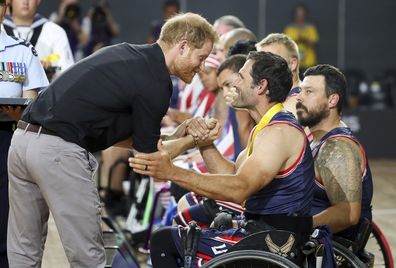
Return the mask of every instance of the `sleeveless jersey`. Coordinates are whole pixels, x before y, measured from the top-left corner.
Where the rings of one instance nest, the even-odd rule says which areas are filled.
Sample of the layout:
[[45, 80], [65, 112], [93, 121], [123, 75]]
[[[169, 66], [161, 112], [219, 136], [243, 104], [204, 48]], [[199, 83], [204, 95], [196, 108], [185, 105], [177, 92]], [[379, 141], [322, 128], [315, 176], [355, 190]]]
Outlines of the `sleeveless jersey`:
[[291, 89], [288, 94], [286, 99], [287, 99], [291, 97], [297, 96], [298, 95], [300, 91], [300, 87], [295, 87]]
[[[305, 139], [301, 152], [297, 160], [288, 168], [278, 173], [276, 177], [267, 185], [258, 192], [249, 197], [246, 202], [246, 212], [250, 214], [266, 215], [273, 214], [287, 214], [285, 215], [297, 214], [305, 216], [310, 214], [313, 196], [314, 180], [314, 164], [311, 151], [308, 140]], [[288, 112], [279, 112], [274, 116], [266, 127], [277, 124], [286, 124], [295, 128], [305, 135], [304, 131], [293, 115]]]

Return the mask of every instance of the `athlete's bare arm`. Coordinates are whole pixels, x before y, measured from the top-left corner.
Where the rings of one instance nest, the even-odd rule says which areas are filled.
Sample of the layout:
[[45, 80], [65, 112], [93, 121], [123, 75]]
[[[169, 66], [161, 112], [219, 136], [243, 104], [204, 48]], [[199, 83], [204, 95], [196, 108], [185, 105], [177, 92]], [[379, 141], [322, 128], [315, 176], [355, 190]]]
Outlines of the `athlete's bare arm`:
[[[255, 141], [253, 153], [244, 161], [234, 175], [218, 174], [199, 174], [195, 172], [179, 168], [174, 166], [171, 161], [168, 153], [160, 146], [158, 152], [151, 154], [138, 154], [131, 162], [134, 171], [146, 175], [163, 180], [170, 180], [189, 190], [212, 199], [218, 199], [237, 203], [241, 203], [254, 193], [265, 187], [268, 183], [272, 181], [277, 174], [286, 167], [291, 165], [298, 157], [304, 140], [304, 135], [299, 131], [289, 126], [285, 125], [279, 126], [275, 125], [264, 129], [258, 134]], [[145, 165], [149, 166], [148, 170], [145, 170]]]
[[335, 233], [343, 230], [353, 225], [358, 223], [360, 217], [362, 193], [362, 175], [363, 157], [359, 146], [351, 140], [344, 138], [334, 138], [327, 141], [321, 148], [318, 157], [315, 161], [315, 169], [318, 173], [323, 183], [328, 197], [332, 206], [313, 217], [314, 226], [325, 224], [329, 225], [331, 230]]

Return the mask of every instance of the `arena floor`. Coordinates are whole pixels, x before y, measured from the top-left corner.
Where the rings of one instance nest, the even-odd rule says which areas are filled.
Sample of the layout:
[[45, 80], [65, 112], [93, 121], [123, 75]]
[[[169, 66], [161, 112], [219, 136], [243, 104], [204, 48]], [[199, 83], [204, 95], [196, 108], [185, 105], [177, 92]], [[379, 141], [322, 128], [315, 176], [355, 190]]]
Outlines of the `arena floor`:
[[[396, 228], [395, 230], [396, 215], [396, 160], [382, 159], [371, 159], [370, 163], [374, 179], [375, 190], [373, 204], [374, 221], [378, 224], [389, 242], [394, 256], [396, 253]], [[51, 217], [49, 224], [49, 230], [47, 239], [42, 268], [68, 268], [69, 266], [59, 239], [56, 227], [52, 218]]]

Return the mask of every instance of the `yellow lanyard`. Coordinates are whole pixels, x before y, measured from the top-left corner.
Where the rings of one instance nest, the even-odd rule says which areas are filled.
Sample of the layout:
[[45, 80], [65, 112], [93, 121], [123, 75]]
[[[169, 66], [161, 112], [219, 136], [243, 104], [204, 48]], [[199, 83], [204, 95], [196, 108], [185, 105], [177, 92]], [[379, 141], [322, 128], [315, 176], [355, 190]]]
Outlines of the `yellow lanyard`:
[[269, 109], [264, 115], [254, 129], [254, 131], [250, 140], [249, 140], [247, 156], [250, 156], [253, 150], [253, 147], [254, 141], [259, 131], [261, 130], [270, 122], [274, 115], [283, 110], [283, 106], [280, 102]]

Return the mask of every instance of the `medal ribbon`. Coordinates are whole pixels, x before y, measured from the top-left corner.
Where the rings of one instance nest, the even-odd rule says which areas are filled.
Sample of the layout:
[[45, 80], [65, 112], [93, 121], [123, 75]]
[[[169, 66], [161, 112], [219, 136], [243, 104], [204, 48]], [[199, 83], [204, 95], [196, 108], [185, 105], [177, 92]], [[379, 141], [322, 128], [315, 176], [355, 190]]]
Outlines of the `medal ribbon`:
[[283, 110], [283, 106], [280, 102], [269, 109], [264, 115], [254, 129], [254, 131], [250, 140], [249, 140], [247, 156], [250, 156], [253, 150], [253, 147], [254, 141], [259, 131], [263, 129], [271, 120], [277, 113]]

